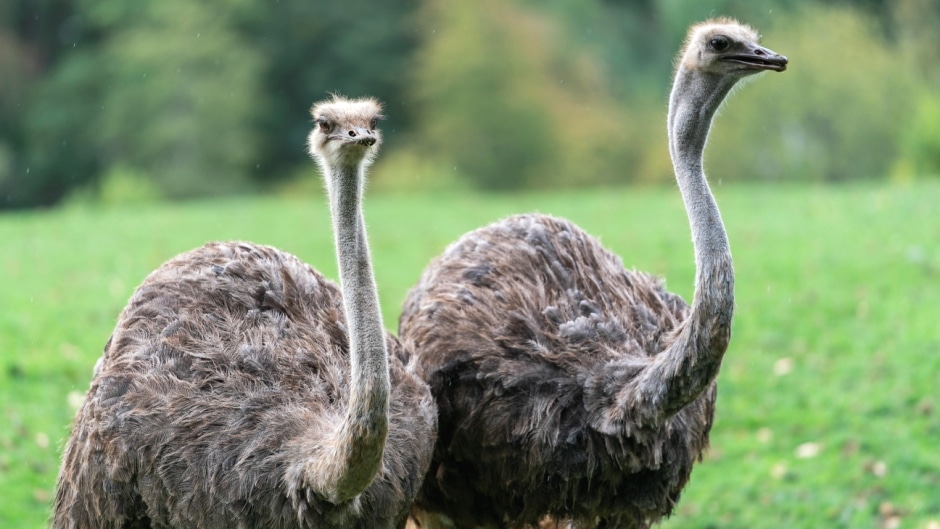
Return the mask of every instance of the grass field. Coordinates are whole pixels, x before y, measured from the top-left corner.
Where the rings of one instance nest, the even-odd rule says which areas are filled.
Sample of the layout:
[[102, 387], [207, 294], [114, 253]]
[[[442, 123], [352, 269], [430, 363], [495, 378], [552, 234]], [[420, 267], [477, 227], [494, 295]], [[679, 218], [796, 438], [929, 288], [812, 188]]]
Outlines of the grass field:
[[[715, 190], [730, 234], [737, 274], [737, 306], [733, 339], [720, 376], [718, 412], [708, 457], [698, 468], [667, 528], [940, 528], [940, 181], [897, 187], [720, 186]], [[296, 254], [331, 277], [336, 276], [327, 212], [321, 198], [291, 200], [264, 198], [94, 211], [80, 208], [0, 217], [0, 529], [44, 527], [62, 446], [80, 394], [87, 389], [92, 368], [128, 296], [148, 272], [173, 255], [213, 239], [244, 239], [274, 245]], [[688, 229], [676, 190], [667, 188], [604, 190], [497, 196], [457, 195], [371, 195], [365, 207], [387, 325], [394, 328], [402, 299], [430, 258], [461, 233], [513, 212], [537, 210], [571, 218], [623, 257], [625, 265], [665, 275], [670, 288], [691, 300], [694, 267]]]

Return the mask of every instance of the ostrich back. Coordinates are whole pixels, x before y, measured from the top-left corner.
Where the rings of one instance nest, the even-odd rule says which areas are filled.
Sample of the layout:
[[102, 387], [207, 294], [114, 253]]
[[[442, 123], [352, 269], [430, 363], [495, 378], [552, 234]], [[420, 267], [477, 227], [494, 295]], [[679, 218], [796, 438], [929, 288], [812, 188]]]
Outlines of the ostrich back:
[[407, 299], [399, 328], [402, 343], [416, 357], [417, 371], [428, 381], [439, 408], [439, 436], [429, 472], [416, 503], [426, 513], [444, 513], [460, 527], [535, 527], [549, 519], [574, 521], [576, 527], [642, 527], [670, 513], [706, 443], [713, 416], [716, 392], [714, 382], [694, 402], [660, 424], [638, 424], [628, 412], [635, 377], [654, 356], [671, 344], [690, 309], [680, 297], [665, 291], [659, 278], [625, 269], [620, 259], [571, 222], [542, 215], [517, 215], [465, 235], [430, 265]]
[[403, 352], [396, 338], [388, 336], [391, 388], [388, 437], [381, 470], [371, 485], [354, 500], [336, 506], [315, 495], [303, 482], [305, 467], [312, 459], [326, 457], [321, 440], [343, 419], [348, 395], [349, 353], [341, 293], [335, 285], [296, 258], [277, 249], [245, 243], [212, 243], [174, 258], [149, 275], [128, 302], [97, 366], [88, 395], [76, 418], [59, 475], [53, 519], [56, 528], [356, 528], [402, 526], [430, 458], [429, 438], [433, 438], [436, 419], [427, 387], [403, 368]]

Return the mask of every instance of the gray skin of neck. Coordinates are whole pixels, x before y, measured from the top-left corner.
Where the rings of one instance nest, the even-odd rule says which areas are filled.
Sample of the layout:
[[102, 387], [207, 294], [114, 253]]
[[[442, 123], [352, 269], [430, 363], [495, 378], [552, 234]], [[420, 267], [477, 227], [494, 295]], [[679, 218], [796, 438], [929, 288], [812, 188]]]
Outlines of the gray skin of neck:
[[389, 372], [385, 334], [371, 262], [361, 204], [365, 168], [360, 163], [331, 166], [322, 167], [327, 184], [347, 326], [351, 367], [350, 392], [346, 416], [335, 432], [335, 439], [325, 455], [327, 461], [318, 461], [312, 477], [316, 488], [333, 503], [341, 503], [352, 499], [370, 485], [380, 468], [388, 427]]
[[677, 180], [690, 223], [696, 263], [695, 291], [690, 316], [681, 326], [677, 340], [654, 359], [637, 379], [634, 416], [644, 424], [659, 425], [698, 397], [715, 379], [731, 336], [731, 324], [734, 305], [734, 274], [729, 244], [717, 205], [710, 191], [703, 169], [702, 157], [713, 116], [737, 80], [736, 77], [692, 70], [680, 66], [671, 92], [667, 125], [670, 151]]

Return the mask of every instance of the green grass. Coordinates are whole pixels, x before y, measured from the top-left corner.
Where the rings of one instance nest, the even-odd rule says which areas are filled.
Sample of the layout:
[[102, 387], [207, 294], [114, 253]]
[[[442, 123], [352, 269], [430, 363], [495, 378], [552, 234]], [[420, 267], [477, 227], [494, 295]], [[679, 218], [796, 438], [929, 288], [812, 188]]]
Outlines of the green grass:
[[[667, 528], [938, 528], [940, 518], [940, 182], [901, 187], [806, 187], [719, 186], [716, 191], [730, 235], [737, 273], [737, 307], [733, 340], [721, 373], [718, 412], [708, 456], [696, 472]], [[299, 256], [331, 277], [336, 275], [326, 208], [320, 198], [293, 200], [263, 198], [97, 211], [82, 209], [0, 215], [0, 528], [43, 528], [62, 447], [74, 410], [68, 400], [87, 388], [93, 366], [128, 296], [145, 275], [171, 256], [213, 239], [244, 239], [275, 245]], [[675, 188], [601, 190], [504, 196], [452, 195], [370, 195], [366, 209], [386, 325], [394, 329], [400, 303], [428, 260], [461, 233], [513, 212], [537, 210], [571, 218], [621, 255], [628, 266], [664, 275], [672, 289], [690, 300], [694, 270], [688, 229]], [[813, 456], [799, 457], [800, 445]]]

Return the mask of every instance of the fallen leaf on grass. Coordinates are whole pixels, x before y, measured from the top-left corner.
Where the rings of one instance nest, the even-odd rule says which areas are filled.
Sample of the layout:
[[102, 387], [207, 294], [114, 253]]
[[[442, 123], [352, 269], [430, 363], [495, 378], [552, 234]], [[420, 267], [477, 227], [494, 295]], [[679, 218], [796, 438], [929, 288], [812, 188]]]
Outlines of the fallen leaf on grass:
[[758, 429], [756, 433], [757, 440], [762, 443], [766, 444], [771, 440], [773, 435], [772, 430], [766, 427], [761, 427], [763, 428]]
[[822, 445], [818, 443], [811, 442], [807, 442], [802, 444], [797, 447], [796, 452], [796, 457], [800, 459], [806, 459], [813, 458], [819, 455], [822, 449]]
[[887, 474], [888, 470], [887, 464], [883, 461], [868, 461], [863, 464], [863, 470], [869, 472], [877, 477], [882, 478]]
[[933, 412], [935, 407], [933, 401], [929, 398], [925, 396], [916, 406], [916, 410], [921, 414], [925, 416], [930, 416]]
[[42, 489], [33, 489], [33, 495], [34, 499], [39, 503], [44, 503], [42, 504], [48, 503], [51, 499], [51, 494], [49, 491]]
[[879, 514], [882, 519], [882, 527], [885, 529], [897, 529], [901, 524], [903, 512], [894, 506], [891, 502], [886, 501], [879, 504]]
[[774, 374], [779, 377], [789, 374], [793, 368], [793, 359], [786, 357], [778, 360], [774, 363]]
[[83, 402], [85, 397], [84, 393], [77, 391], [72, 390], [68, 393], [67, 397], [67, 401], [69, 406], [73, 411], [77, 411], [81, 406]]
[[859, 452], [860, 448], [859, 442], [854, 439], [850, 439], [843, 444], [842, 451], [842, 455], [847, 458], [855, 455]]
[[898, 529], [901, 525], [901, 517], [897, 516], [894, 516], [883, 519], [882, 526], [885, 529]]

